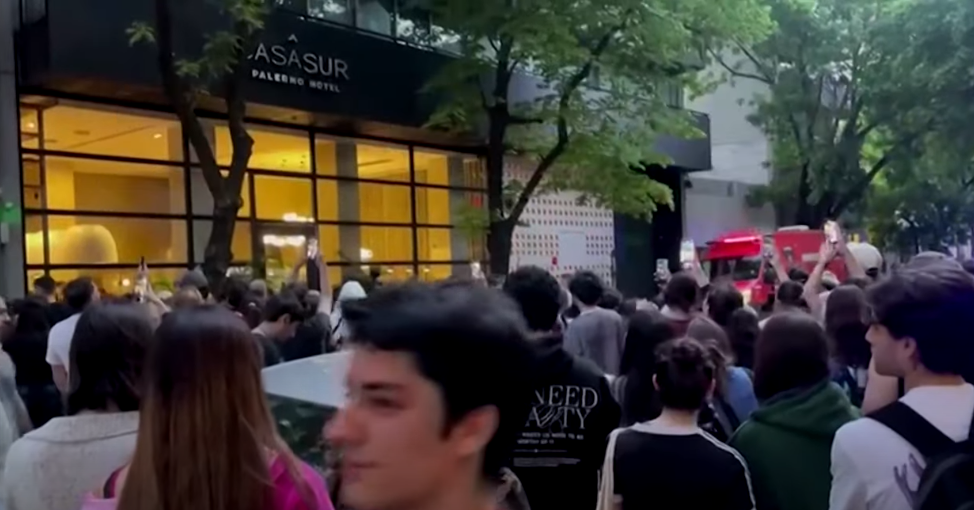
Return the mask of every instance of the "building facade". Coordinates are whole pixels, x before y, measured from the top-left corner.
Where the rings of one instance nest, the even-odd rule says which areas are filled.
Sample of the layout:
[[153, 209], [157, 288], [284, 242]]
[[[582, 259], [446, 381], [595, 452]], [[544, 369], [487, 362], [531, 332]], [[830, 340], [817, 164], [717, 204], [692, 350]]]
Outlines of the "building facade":
[[[722, 82], [712, 93], [693, 99], [688, 106], [692, 109], [706, 113], [710, 117], [712, 154], [712, 170], [689, 175], [685, 192], [685, 235], [700, 247], [725, 232], [749, 228], [772, 229], [776, 224], [773, 210], [770, 206], [758, 208], [748, 206], [747, 196], [755, 186], [768, 184], [771, 176], [770, 164], [771, 150], [766, 135], [747, 119], [755, 110], [754, 99], [770, 92], [766, 85], [751, 79], [739, 78]], [[720, 75], [724, 70], [719, 63], [715, 63], [703, 72], [708, 75]], [[744, 71], [750, 70], [745, 64]]]
[[[302, 258], [305, 239], [317, 237], [335, 282], [353, 272], [379, 270], [387, 280], [419, 278], [426, 281], [470, 273], [470, 262], [485, 260], [484, 238], [457, 227], [459, 208], [485, 207], [487, 200], [480, 139], [449, 138], [423, 128], [438, 100], [421, 89], [450, 57], [448, 51], [457, 39], [433, 24], [428, 13], [408, 7], [412, 2], [368, 0], [286, 0], [268, 17], [245, 90], [248, 101], [248, 131], [254, 142], [232, 243], [233, 266], [252, 269], [276, 283]], [[166, 287], [182, 270], [200, 263], [212, 228], [213, 202], [196, 156], [164, 98], [151, 45], [130, 45], [125, 31], [133, 21], [152, 19], [152, 2], [105, 0], [22, 0], [0, 31], [0, 57], [0, 76], [0, 194], [21, 213], [0, 239], [1, 295], [18, 295], [34, 277], [49, 273], [57, 282], [88, 274], [108, 293], [125, 293], [140, 258], [149, 263], [155, 285]], [[228, 169], [232, 153], [226, 121], [219, 100], [202, 104], [201, 123], [221, 168]], [[177, 15], [177, 27], [216, 22], [206, 10]], [[202, 31], [186, 29], [188, 48], [202, 45]]]

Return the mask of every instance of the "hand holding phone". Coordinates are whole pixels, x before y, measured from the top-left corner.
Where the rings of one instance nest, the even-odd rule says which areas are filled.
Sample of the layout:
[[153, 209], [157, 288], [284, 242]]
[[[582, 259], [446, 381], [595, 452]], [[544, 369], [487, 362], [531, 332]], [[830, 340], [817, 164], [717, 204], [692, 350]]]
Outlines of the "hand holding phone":
[[307, 247], [306, 258], [309, 260], [314, 260], [318, 258], [320, 252], [318, 239], [315, 237], [310, 237], [307, 241]]
[[135, 286], [134, 292], [137, 302], [141, 303], [145, 301], [145, 297], [148, 291], [148, 268], [144, 256], [140, 258], [140, 261]]

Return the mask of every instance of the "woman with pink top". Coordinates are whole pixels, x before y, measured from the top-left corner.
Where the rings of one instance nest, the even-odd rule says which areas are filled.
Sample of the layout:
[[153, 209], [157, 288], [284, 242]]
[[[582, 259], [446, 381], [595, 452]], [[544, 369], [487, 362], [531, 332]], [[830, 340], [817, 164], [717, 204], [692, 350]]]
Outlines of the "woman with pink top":
[[263, 392], [260, 369], [262, 363], [259, 346], [244, 323], [227, 310], [214, 306], [178, 310], [167, 315], [156, 333], [145, 366], [145, 393], [140, 411], [140, 424], [133, 460], [126, 466], [121, 466], [85, 504], [82, 510], [334, 510], [322, 477], [310, 467], [298, 460], [278, 435]]

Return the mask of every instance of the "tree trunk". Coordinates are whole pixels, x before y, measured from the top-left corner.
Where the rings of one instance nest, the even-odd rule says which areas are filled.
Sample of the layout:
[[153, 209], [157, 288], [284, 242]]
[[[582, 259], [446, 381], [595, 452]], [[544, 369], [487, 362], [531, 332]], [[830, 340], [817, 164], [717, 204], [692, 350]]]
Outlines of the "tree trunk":
[[490, 275], [499, 276], [507, 275], [510, 270], [510, 260], [512, 249], [512, 237], [516, 223], [508, 219], [491, 222], [488, 234], [488, 247], [490, 258]]
[[231, 248], [237, 213], [239, 208], [239, 204], [235, 204], [231, 196], [214, 206], [213, 213], [212, 229], [205, 249], [202, 269], [214, 293], [219, 289], [226, 275], [233, 257]]

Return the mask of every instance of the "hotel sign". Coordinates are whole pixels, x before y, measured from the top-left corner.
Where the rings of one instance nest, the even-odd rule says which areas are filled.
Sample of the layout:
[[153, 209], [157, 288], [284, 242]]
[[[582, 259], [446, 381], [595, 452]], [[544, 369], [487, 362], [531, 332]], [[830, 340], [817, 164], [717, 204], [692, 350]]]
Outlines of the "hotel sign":
[[330, 93], [342, 93], [341, 86], [350, 80], [348, 63], [343, 59], [327, 56], [312, 52], [302, 52], [295, 47], [298, 43], [297, 37], [292, 34], [287, 39], [287, 45], [269, 45], [261, 42], [251, 56], [247, 57], [252, 61], [251, 78], [259, 80], [290, 85]]

